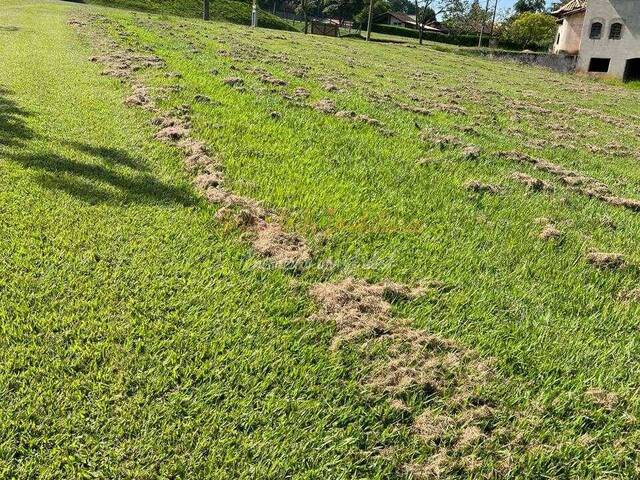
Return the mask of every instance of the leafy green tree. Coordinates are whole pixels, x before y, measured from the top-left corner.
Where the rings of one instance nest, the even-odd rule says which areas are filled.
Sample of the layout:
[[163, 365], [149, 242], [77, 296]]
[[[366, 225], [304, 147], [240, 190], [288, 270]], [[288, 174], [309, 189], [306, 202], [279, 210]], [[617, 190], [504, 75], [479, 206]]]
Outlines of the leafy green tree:
[[419, 41], [421, 45], [423, 42], [423, 34], [425, 27], [436, 21], [438, 15], [442, 14], [448, 11], [454, 3], [459, 2], [464, 0], [414, 0], [416, 21], [419, 31]]
[[545, 0], [517, 0], [514, 5], [514, 10], [517, 15], [527, 12], [541, 12], [546, 10], [546, 4]]
[[391, 0], [388, 2], [390, 11], [407, 13], [411, 15], [415, 14], [415, 4], [410, 0]]
[[513, 43], [519, 44], [525, 47], [533, 45], [547, 45], [552, 43], [556, 30], [556, 21], [553, 16], [539, 12], [526, 12], [513, 19], [504, 29], [502, 33], [503, 38]]
[[[373, 18], [384, 13], [388, 12], [390, 9], [389, 3], [385, 0], [374, 0], [373, 5], [372, 12]], [[367, 21], [369, 10], [369, 4], [367, 3], [360, 12], [357, 13], [354, 18], [355, 21], [363, 23]]]
[[479, 33], [489, 19], [489, 14], [480, 4], [480, 0], [474, 0], [472, 4], [468, 14], [466, 16], [466, 20], [463, 26], [463, 30], [468, 33]]
[[[323, 13], [329, 16], [341, 19], [352, 19], [365, 8], [365, 4], [364, 0], [324, 0], [324, 6]], [[366, 5], [368, 5], [367, 1]]]
[[431, 7], [427, 7], [422, 10], [421, 15], [419, 20], [426, 20], [427, 25], [436, 21], [437, 19], [437, 15], [436, 11], [432, 8]]
[[449, 0], [445, 8], [442, 13], [443, 23], [451, 32], [455, 34], [464, 32], [469, 30], [468, 26], [471, 9], [471, 4], [465, 0]]
[[319, 0], [299, 0], [296, 5], [296, 10], [295, 10], [297, 14], [302, 14], [304, 19], [304, 33], [308, 34], [309, 16], [316, 8]]

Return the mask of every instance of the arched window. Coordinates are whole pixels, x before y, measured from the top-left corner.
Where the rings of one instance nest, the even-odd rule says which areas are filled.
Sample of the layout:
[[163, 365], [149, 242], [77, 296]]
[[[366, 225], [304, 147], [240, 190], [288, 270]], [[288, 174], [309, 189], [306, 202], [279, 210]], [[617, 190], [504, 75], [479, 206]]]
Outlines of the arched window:
[[619, 40], [621, 39], [623, 26], [621, 23], [613, 23], [611, 26], [610, 30], [609, 39], [615, 40]]
[[591, 26], [590, 35], [590, 39], [600, 39], [602, 35], [603, 24], [599, 22], [593, 22]]

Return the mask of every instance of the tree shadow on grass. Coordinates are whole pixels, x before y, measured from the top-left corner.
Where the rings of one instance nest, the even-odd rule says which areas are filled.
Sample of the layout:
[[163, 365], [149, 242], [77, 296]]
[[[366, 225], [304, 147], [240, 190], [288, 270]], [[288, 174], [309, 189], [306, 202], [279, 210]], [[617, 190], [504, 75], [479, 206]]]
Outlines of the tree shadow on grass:
[[[106, 203], [119, 204], [138, 203], [147, 204], [176, 204], [184, 206], [193, 206], [199, 201], [190, 188], [168, 184], [160, 181], [151, 174], [133, 169], [121, 173], [103, 165], [82, 162], [54, 153], [44, 154], [10, 154], [7, 158], [25, 168], [38, 170], [37, 182], [43, 187], [64, 192], [90, 204]], [[87, 146], [77, 150], [103, 152], [102, 160], [106, 162], [113, 161], [109, 155], [112, 149]], [[117, 150], [117, 159], [124, 164], [134, 164], [135, 160], [128, 157], [123, 151]]]
[[63, 144], [81, 154], [92, 156], [95, 162], [85, 162], [53, 152], [41, 153], [28, 153], [19, 147], [24, 147], [26, 141], [37, 137], [26, 123], [26, 118], [32, 114], [20, 108], [15, 101], [9, 98], [10, 91], [0, 85], [0, 147], [8, 147], [7, 152], [2, 154], [2, 158], [37, 172], [36, 181], [45, 188], [65, 192], [89, 204], [109, 203], [121, 205], [129, 203], [195, 205], [199, 200], [188, 186], [181, 186], [164, 183], [151, 174], [145, 161], [131, 155], [123, 149], [74, 141], [64, 141]]
[[126, 150], [111, 147], [91, 145], [75, 141], [68, 141], [64, 143], [68, 146], [86, 154], [91, 155], [100, 159], [107, 165], [121, 165], [140, 171], [148, 171], [148, 167], [144, 162], [137, 158], [132, 157]]
[[32, 139], [34, 135], [32, 131], [26, 124], [26, 120], [31, 114], [18, 106], [16, 102], [9, 98], [11, 92], [0, 85], [0, 146], [14, 147], [23, 145], [25, 141]]

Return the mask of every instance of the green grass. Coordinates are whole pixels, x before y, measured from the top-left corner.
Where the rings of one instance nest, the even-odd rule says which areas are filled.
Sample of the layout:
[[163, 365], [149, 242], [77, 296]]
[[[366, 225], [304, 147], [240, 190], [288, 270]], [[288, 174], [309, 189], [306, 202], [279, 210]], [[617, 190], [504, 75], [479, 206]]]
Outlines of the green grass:
[[[83, 3], [93, 4], [117, 8], [136, 10], [144, 12], [190, 17], [202, 18], [203, 0], [83, 0]], [[251, 2], [239, 0], [212, 0], [210, 7], [210, 20], [225, 21], [245, 25], [249, 25], [251, 21]], [[259, 26], [266, 28], [284, 30], [292, 30], [295, 29], [285, 21], [276, 16], [259, 9]]]
[[[128, 87], [100, 75], [100, 67], [88, 62], [91, 47], [65, 23], [70, 11], [84, 10], [67, 4], [7, 1], [0, 13], [1, 104], [0, 113], [0, 317], [3, 330], [0, 369], [0, 469], [6, 477], [42, 477], [387, 478], [401, 474], [400, 465], [409, 458], [429, 458], [434, 447], [412, 439], [408, 422], [380, 397], [359, 387], [363, 373], [355, 354], [328, 352], [333, 328], [305, 320], [315, 309], [304, 293], [314, 282], [354, 275], [374, 281], [388, 279], [410, 283], [439, 278], [453, 288], [446, 294], [395, 307], [397, 316], [415, 319], [413, 325], [455, 340], [494, 360], [500, 380], [488, 387], [505, 415], [496, 419], [496, 430], [517, 427], [521, 437], [506, 478], [635, 478], [640, 444], [636, 419], [640, 414], [638, 304], [621, 302], [617, 295], [638, 285], [640, 219], [637, 214], [581, 196], [558, 184], [553, 193], [529, 193], [506, 177], [516, 169], [556, 182], [550, 177], [497, 156], [498, 150], [523, 150], [602, 180], [619, 195], [640, 196], [637, 162], [640, 104], [637, 91], [526, 67], [434, 50], [244, 28], [239, 26], [99, 9], [128, 34], [118, 41], [151, 50], [167, 61], [167, 69], [139, 73], [151, 87], [181, 86], [159, 103], [162, 109], [192, 103], [194, 136], [207, 142], [223, 162], [229, 188], [280, 211], [288, 228], [304, 235], [313, 247], [314, 263], [298, 278], [267, 268], [253, 256], [238, 231], [215, 220], [215, 209], [198, 198], [181, 169], [178, 152], [153, 140], [148, 113], [122, 106]], [[379, 129], [290, 104], [280, 93], [306, 87], [311, 102], [330, 97], [340, 107], [382, 120], [390, 136]], [[458, 148], [439, 150], [419, 138], [425, 127], [483, 148], [479, 160], [464, 160]], [[622, 271], [604, 271], [587, 264], [583, 255], [591, 249], [623, 252], [632, 266]], [[427, 118], [400, 109], [397, 104], [463, 105], [468, 115], [438, 111]], [[462, 187], [471, 178], [502, 185], [501, 196], [475, 196]], [[597, 387], [621, 397], [611, 412], [589, 401], [584, 391]], [[552, 219], [563, 233], [563, 241], [549, 244], [538, 239], [540, 216]], [[628, 123], [624, 129], [574, 111], [575, 107], [595, 109]], [[627, 146], [632, 154], [613, 156], [589, 151], [613, 142]], [[276, 90], [259, 82], [255, 67], [289, 82]], [[245, 78], [245, 91], [227, 87], [221, 80], [232, 75]], [[559, 124], [574, 130], [568, 140], [554, 138]], [[396, 457], [372, 454], [387, 445], [398, 449]], [[525, 144], [537, 138], [548, 139], [539, 151]], [[327, 93], [321, 85], [334, 82], [343, 90]], [[490, 466], [489, 449], [474, 452]], [[212, 103], [194, 103], [197, 93], [212, 98]], [[551, 113], [534, 113], [527, 105], [543, 106]], [[181, 72], [181, 78], [164, 76], [165, 71]]]
[[[305, 320], [311, 305], [280, 271], [265, 270], [233, 232], [224, 230], [214, 218], [215, 210], [197, 197], [183, 173], [177, 152], [154, 141], [145, 116], [122, 105], [122, 88], [118, 82], [99, 75], [100, 69], [87, 61], [91, 53], [66, 23], [69, 7], [39, 2], [5, 2], [0, 15], [1, 34], [0, 113], [0, 296], [0, 476], [6, 478], [265, 478], [296, 474], [309, 478], [368, 477], [390, 471], [390, 462], [368, 460], [363, 454], [375, 443], [404, 436], [390, 425], [395, 418], [383, 401], [363, 398], [348, 361], [338, 361], [326, 350], [332, 328]], [[47, 44], [47, 49], [32, 50], [33, 44]]]

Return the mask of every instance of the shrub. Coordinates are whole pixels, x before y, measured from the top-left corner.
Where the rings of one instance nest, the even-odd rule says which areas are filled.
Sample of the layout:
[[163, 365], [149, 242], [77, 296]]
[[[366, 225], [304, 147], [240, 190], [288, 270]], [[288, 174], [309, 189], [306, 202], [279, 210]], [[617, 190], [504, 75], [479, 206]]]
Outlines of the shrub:
[[502, 37], [509, 42], [520, 44], [525, 47], [532, 46], [544, 46], [548, 47], [552, 42], [556, 31], [556, 21], [554, 17], [545, 13], [533, 12], [527, 12], [518, 16], [507, 24], [502, 33]]
[[[469, 34], [451, 35], [426, 31], [422, 34], [425, 41], [438, 42], [453, 45], [471, 47], [478, 47], [479, 36], [474, 34]], [[380, 24], [373, 24], [372, 31], [380, 33], [410, 38], [419, 38], [419, 34], [418, 30], [390, 25]], [[521, 50], [526, 47], [535, 50], [543, 51], [547, 49], [547, 45], [523, 45], [522, 43], [512, 42], [505, 39], [499, 39], [497, 47], [508, 50]], [[489, 36], [483, 37], [482, 46], [489, 47]]]

